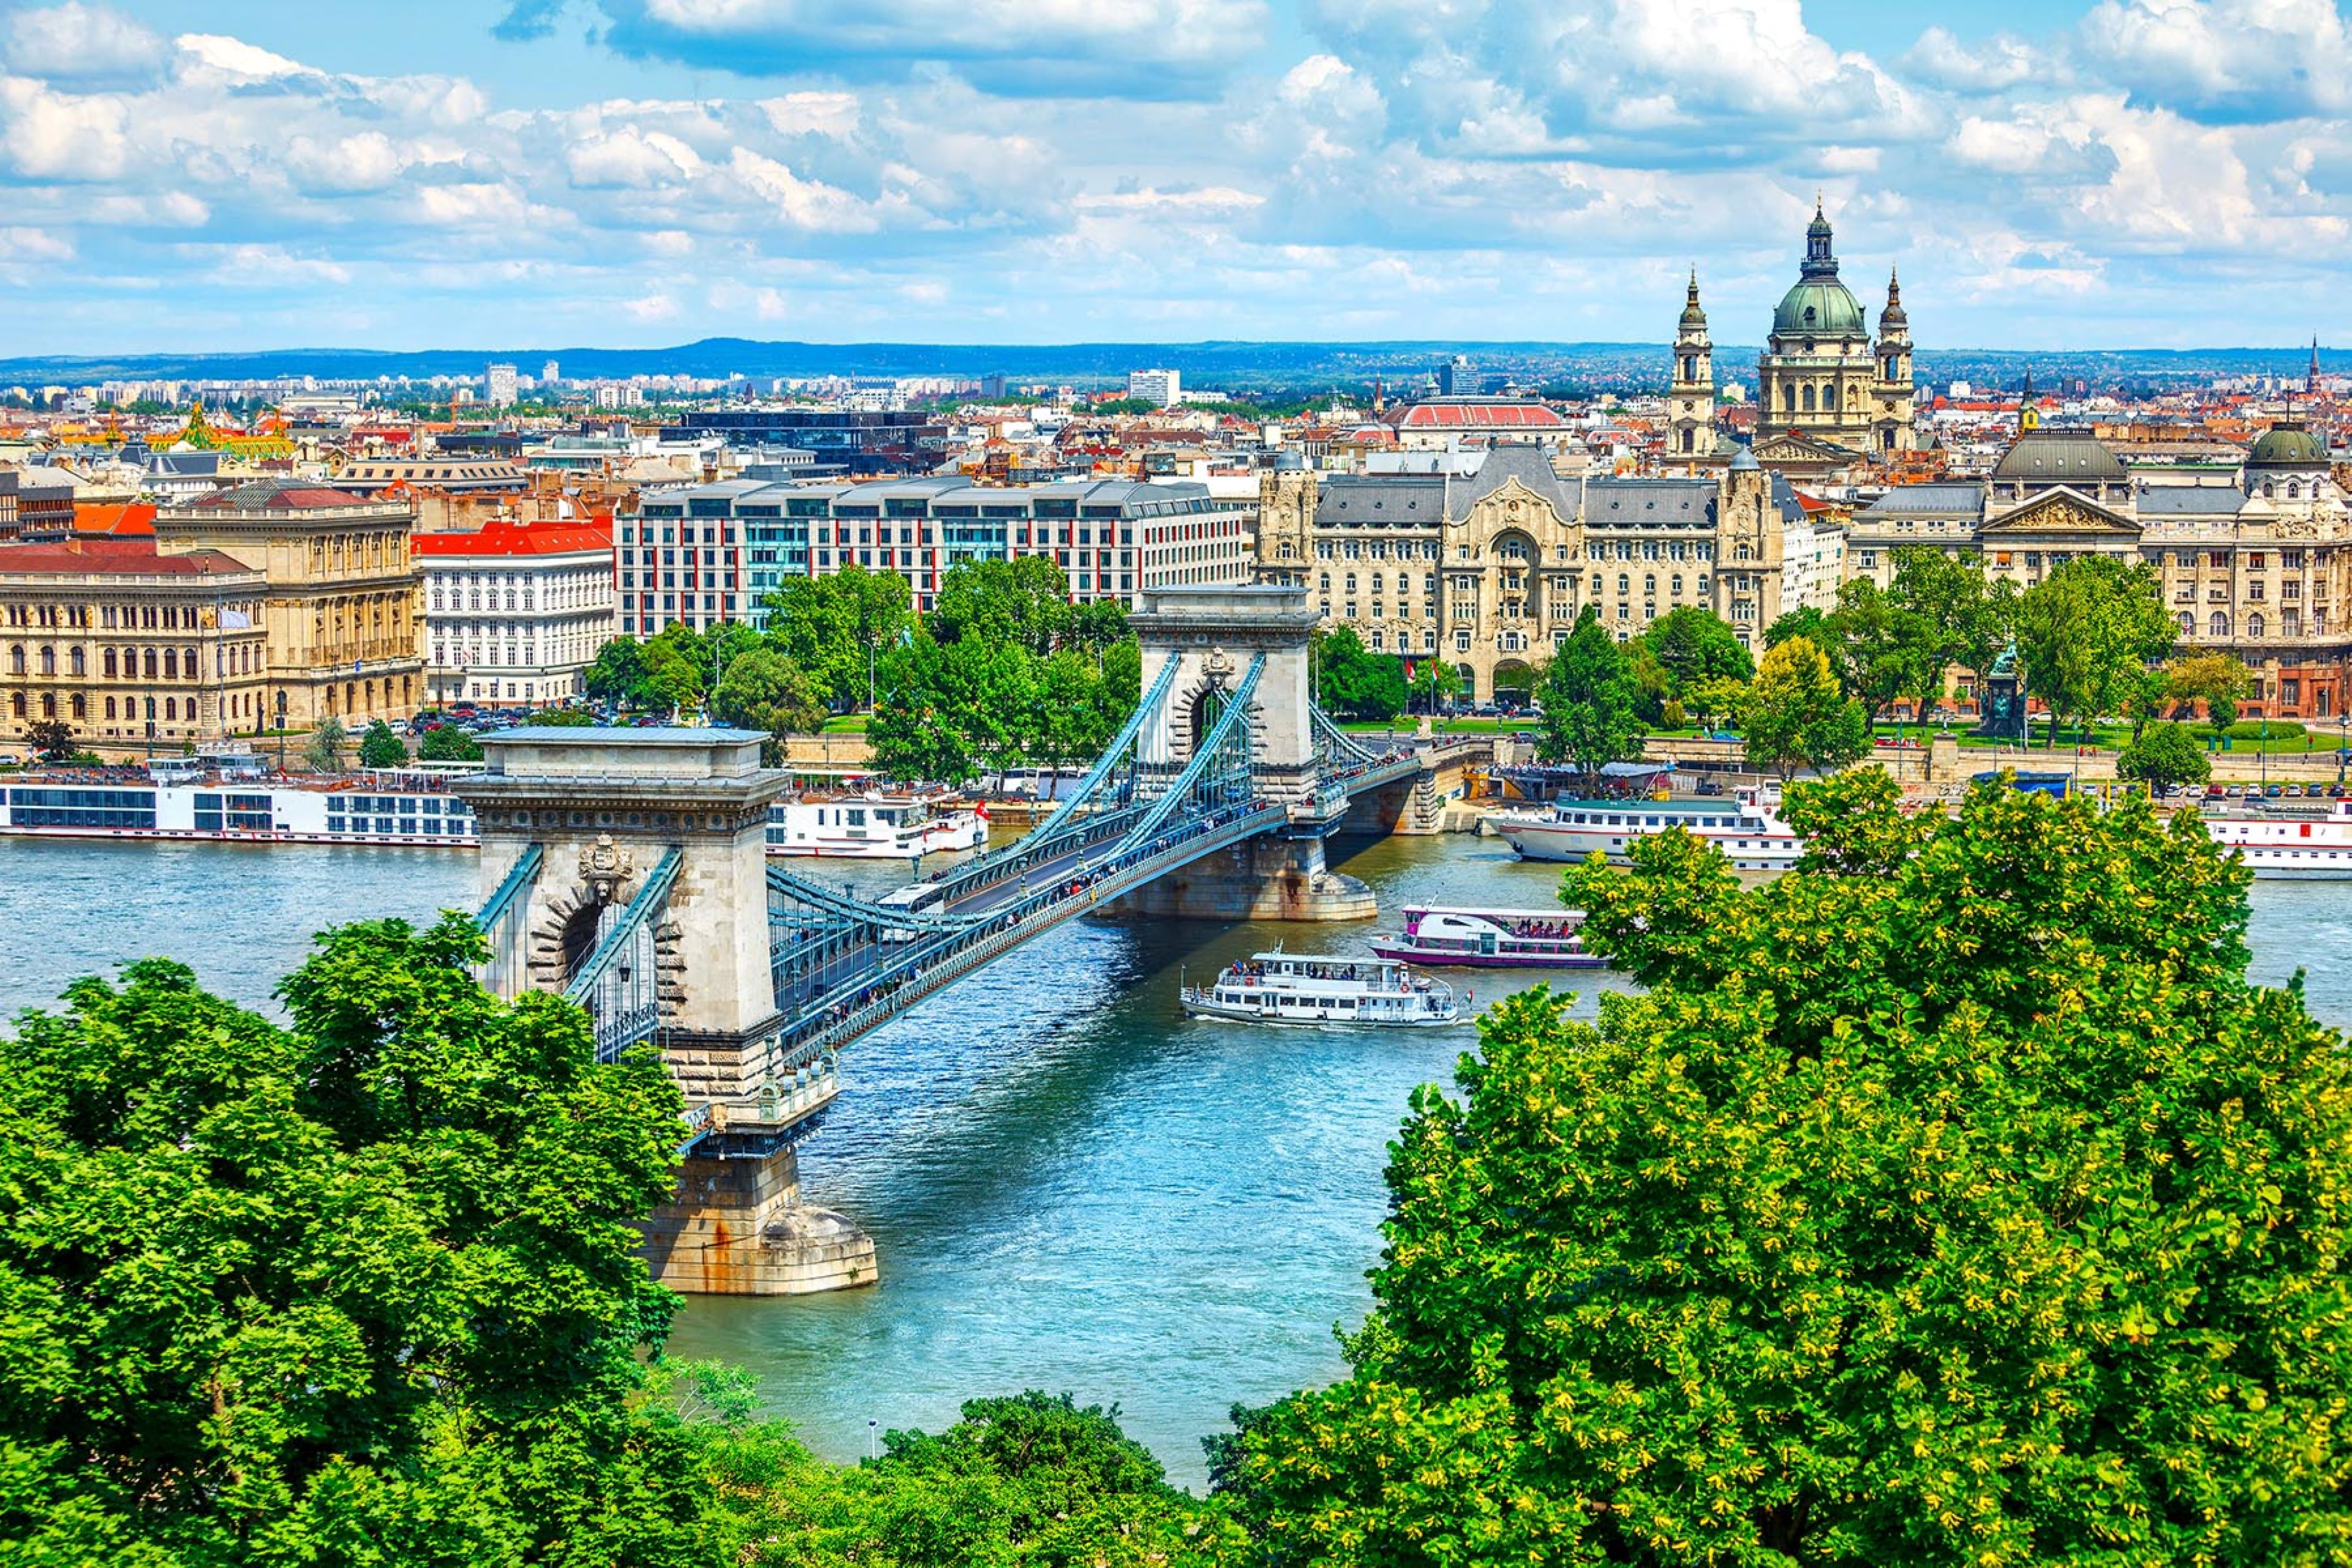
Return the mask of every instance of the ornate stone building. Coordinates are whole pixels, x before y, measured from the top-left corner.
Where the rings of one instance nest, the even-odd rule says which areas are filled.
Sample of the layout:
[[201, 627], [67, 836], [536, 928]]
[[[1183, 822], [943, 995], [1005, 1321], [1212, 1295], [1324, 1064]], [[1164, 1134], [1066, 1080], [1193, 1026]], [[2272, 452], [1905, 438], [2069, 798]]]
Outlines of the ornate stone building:
[[1792, 490], [1744, 451], [1709, 478], [1562, 479], [1537, 447], [1500, 444], [1471, 472], [1343, 474], [1271, 470], [1262, 479], [1257, 578], [1305, 586], [1325, 626], [1351, 626], [1371, 649], [1413, 658], [1440, 657], [1458, 667], [1468, 700], [1526, 686], [1590, 604], [1622, 641], [1678, 605], [1712, 608], [1751, 644], [1791, 602], [1792, 586], [1824, 582], [1832, 593], [1842, 574], [1842, 535], [1810, 521]]
[[1982, 552], [1990, 570], [2030, 586], [2068, 558], [2097, 552], [2153, 566], [2184, 648], [2211, 647], [2232, 653], [2254, 670], [2259, 687], [2242, 706], [2245, 715], [2317, 720], [2342, 718], [2352, 700], [2352, 635], [2347, 635], [2344, 606], [2352, 587], [2352, 521], [2323, 444], [2299, 425], [2281, 425], [2261, 436], [2236, 473], [2134, 472], [2114, 451], [2084, 431], [2025, 428], [1986, 481], [1897, 488], [1853, 516], [1849, 570], [1884, 584], [1891, 579], [1896, 551], [1908, 544]]
[[268, 586], [263, 612], [268, 649], [271, 716], [305, 729], [331, 715], [351, 728], [377, 717], [404, 720], [424, 699], [422, 643], [418, 630], [421, 574], [410, 552], [415, 510], [404, 501], [370, 500], [316, 486], [262, 479], [158, 512], [153, 523], [159, 553], [216, 551], [261, 573]]
[[[1914, 446], [1912, 353], [1906, 314], [1893, 272], [1876, 343], [1873, 342], [1863, 307], [1840, 279], [1831, 225], [1817, 204], [1799, 278], [1776, 308], [1767, 347], [1759, 361], [1757, 455], [1769, 467], [1780, 458], [1808, 457], [1807, 445], [1872, 453], [1909, 450]], [[1684, 318], [1696, 309], [1696, 282]], [[1677, 382], [1681, 377], [1681, 339], [1677, 339]]]

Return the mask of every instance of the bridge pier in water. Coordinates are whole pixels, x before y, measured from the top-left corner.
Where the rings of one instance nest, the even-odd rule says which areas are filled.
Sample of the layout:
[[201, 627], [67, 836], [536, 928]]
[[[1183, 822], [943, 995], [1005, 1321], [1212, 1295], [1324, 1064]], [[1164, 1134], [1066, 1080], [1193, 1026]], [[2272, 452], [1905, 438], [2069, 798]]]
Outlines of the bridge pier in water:
[[644, 1253], [656, 1279], [680, 1290], [721, 1294], [791, 1294], [874, 1283], [875, 1245], [845, 1216], [802, 1205], [793, 1146], [838, 1089], [830, 1065], [787, 1061], [772, 975], [765, 836], [768, 805], [790, 785], [789, 774], [760, 766], [761, 734], [739, 731], [540, 729], [486, 737], [488, 771], [454, 784], [479, 821], [485, 925], [494, 947], [484, 982], [508, 997], [530, 988], [562, 992], [587, 1007], [596, 1023], [598, 1053], [608, 1060], [635, 1043], [657, 1046], [688, 1099], [694, 1136], [676, 1198], [646, 1224]]
[[1111, 911], [1119, 916], [1236, 921], [1343, 921], [1374, 919], [1378, 912], [1376, 897], [1369, 886], [1358, 879], [1328, 868], [1322, 834], [1314, 832], [1296, 836], [1276, 832], [1221, 848], [1169, 872], [1118, 900]]

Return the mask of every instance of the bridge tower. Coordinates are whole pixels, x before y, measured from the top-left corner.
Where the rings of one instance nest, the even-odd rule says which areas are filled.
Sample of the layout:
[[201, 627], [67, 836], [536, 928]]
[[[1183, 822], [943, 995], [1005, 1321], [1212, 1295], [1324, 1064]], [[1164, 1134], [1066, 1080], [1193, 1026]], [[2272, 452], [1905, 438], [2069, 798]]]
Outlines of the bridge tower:
[[734, 730], [527, 728], [485, 737], [486, 771], [452, 783], [478, 821], [483, 925], [493, 949], [483, 982], [508, 997], [529, 988], [565, 993], [594, 1016], [599, 1055], [608, 1059], [641, 1042], [658, 1046], [685, 1093], [694, 1142], [676, 1199], [647, 1222], [645, 1252], [656, 1278], [680, 1290], [721, 1294], [791, 1294], [873, 1281], [874, 1244], [841, 1215], [800, 1205], [794, 1146], [836, 1087], [829, 1066], [786, 1068], [772, 973], [765, 835], [768, 807], [790, 784], [789, 773], [761, 767], [761, 733]]
[[1264, 656], [1264, 668], [1253, 693], [1252, 769], [1260, 794], [1290, 806], [1290, 825], [1182, 867], [1118, 900], [1118, 912], [1145, 916], [1236, 920], [1341, 921], [1371, 918], [1378, 910], [1366, 884], [1327, 868], [1323, 840], [1347, 816], [1347, 799], [1328, 787], [1329, 740], [1318, 721], [1309, 648], [1318, 619], [1303, 585], [1268, 584], [1151, 587], [1129, 620], [1141, 648], [1141, 687], [1149, 692], [1171, 662], [1179, 666], [1159, 724], [1139, 739], [1146, 767], [1181, 767], [1255, 657]]

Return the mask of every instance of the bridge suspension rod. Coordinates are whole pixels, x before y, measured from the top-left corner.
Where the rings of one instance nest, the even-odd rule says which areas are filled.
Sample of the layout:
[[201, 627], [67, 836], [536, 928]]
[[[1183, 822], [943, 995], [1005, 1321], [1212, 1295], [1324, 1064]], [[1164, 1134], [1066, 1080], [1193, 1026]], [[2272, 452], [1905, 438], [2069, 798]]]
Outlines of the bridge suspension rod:
[[971, 923], [969, 918], [932, 915], [897, 910], [860, 900], [849, 895], [799, 878], [771, 864], [766, 869], [770, 889], [789, 900], [841, 916], [863, 924], [937, 931], [959, 931]]
[[1026, 837], [1045, 841], [1062, 828], [1082, 803], [1087, 803], [1134, 745], [1142, 727], [1163, 704], [1173, 685], [1181, 661], [1170, 658], [1150, 688], [1139, 700], [1137, 707], [1075, 791], [1057, 803], [1054, 811]]
[[1315, 733], [1327, 741], [1355, 762], [1369, 764], [1383, 760], [1382, 755], [1361, 743], [1343, 729], [1318, 705], [1310, 705], [1310, 718]]

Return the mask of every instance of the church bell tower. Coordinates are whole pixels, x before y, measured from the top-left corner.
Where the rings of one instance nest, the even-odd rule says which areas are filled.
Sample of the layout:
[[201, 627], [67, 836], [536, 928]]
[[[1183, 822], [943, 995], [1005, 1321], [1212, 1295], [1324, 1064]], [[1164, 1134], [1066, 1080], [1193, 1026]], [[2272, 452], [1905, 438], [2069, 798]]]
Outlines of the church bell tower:
[[1900, 301], [1899, 278], [1891, 267], [1886, 303], [1881, 314], [1879, 336], [1875, 352], [1877, 384], [1873, 392], [1876, 416], [1874, 423], [1874, 446], [1878, 452], [1908, 451], [1915, 446], [1914, 415], [1915, 402], [1911, 342], [1906, 312]]
[[1713, 450], [1716, 388], [1711, 358], [1711, 342], [1694, 269], [1691, 274], [1675, 342], [1673, 371], [1668, 396], [1669, 411], [1666, 459], [1669, 464], [1692, 464], [1707, 457]]

